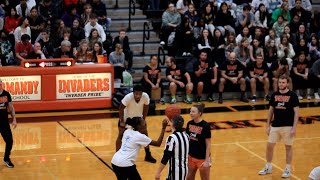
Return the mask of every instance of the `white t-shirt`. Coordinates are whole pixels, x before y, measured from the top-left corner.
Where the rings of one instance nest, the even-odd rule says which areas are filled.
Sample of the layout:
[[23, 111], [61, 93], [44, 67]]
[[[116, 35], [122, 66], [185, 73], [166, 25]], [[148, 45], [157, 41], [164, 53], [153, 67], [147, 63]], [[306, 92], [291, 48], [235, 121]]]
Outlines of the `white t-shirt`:
[[143, 92], [140, 100], [138, 103], [135, 101], [133, 92], [132, 92], [128, 94], [127, 94], [121, 101], [124, 106], [126, 106], [126, 108], [124, 110], [124, 120], [125, 122], [127, 118], [139, 117], [143, 117], [143, 109], [144, 105], [149, 105], [150, 101], [150, 99], [147, 93]]
[[131, 129], [127, 129], [124, 133], [123, 135], [121, 148], [115, 154], [112, 159], [111, 163], [119, 167], [129, 167], [134, 165], [139, 152], [141, 147], [142, 146], [146, 147], [150, 144], [152, 140], [147, 136]]
[[320, 180], [320, 166], [319, 166], [315, 168], [310, 172], [309, 178], [312, 178], [314, 180]]

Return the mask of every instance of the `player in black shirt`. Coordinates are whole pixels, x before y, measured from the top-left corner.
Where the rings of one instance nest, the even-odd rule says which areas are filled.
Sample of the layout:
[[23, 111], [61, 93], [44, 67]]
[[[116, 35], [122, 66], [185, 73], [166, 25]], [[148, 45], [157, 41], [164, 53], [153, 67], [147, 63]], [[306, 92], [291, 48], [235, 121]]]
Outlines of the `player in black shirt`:
[[272, 166], [271, 164], [273, 156], [274, 149], [276, 142], [282, 139], [285, 145], [286, 151], [286, 167], [281, 177], [285, 178], [289, 177], [291, 174], [290, 166], [292, 158], [292, 152], [293, 138], [296, 133], [296, 128], [299, 116], [299, 100], [297, 95], [292, 91], [288, 89], [289, 78], [284, 75], [280, 76], [278, 81], [279, 91], [274, 92], [271, 97], [270, 103], [269, 114], [267, 120], [266, 132], [269, 137], [266, 151], [266, 155], [267, 165], [258, 173], [261, 175], [272, 173]]
[[299, 99], [303, 99], [303, 98], [300, 93], [300, 90], [305, 89], [303, 90], [307, 89], [307, 99], [309, 100], [311, 99], [310, 92], [309, 78], [308, 79], [309, 73], [309, 67], [310, 69], [309, 63], [304, 52], [302, 51], [301, 51], [298, 57], [298, 59], [293, 61], [292, 73], [291, 78], [292, 76], [293, 89], [295, 89]]
[[259, 83], [263, 85], [265, 94], [265, 99], [268, 100], [270, 99], [269, 94], [269, 82], [268, 73], [269, 69], [267, 63], [265, 63], [262, 55], [260, 54], [258, 55], [256, 55], [256, 61], [252, 62], [247, 66], [249, 73], [250, 83], [252, 95], [252, 101], [255, 102], [256, 100], [256, 89], [257, 83]]
[[168, 79], [170, 82], [170, 86], [171, 100], [170, 104], [175, 104], [176, 102], [176, 94], [177, 88], [184, 89], [186, 89], [186, 92], [187, 96], [185, 102], [189, 104], [193, 103], [192, 102], [190, 95], [192, 92], [193, 88], [193, 84], [191, 81], [190, 75], [189, 74], [182, 66], [176, 65], [176, 60], [172, 57], [168, 57], [166, 60], [167, 69], [166, 70], [166, 75]]
[[8, 166], [6, 167], [13, 168], [14, 166], [15, 165], [11, 162], [10, 157], [11, 151], [13, 143], [12, 133], [10, 127], [8, 117], [8, 109], [10, 110], [11, 116], [13, 120], [12, 124], [14, 129], [15, 127], [16, 129], [17, 124], [14, 107], [13, 106], [11, 96], [8, 92], [2, 89], [2, 82], [0, 79], [0, 132], [6, 144], [3, 162]]
[[246, 87], [246, 83], [244, 78], [243, 77], [243, 72], [244, 68], [243, 64], [239, 61], [236, 60], [236, 54], [233, 52], [232, 51], [229, 55], [229, 60], [225, 61], [220, 68], [221, 72], [221, 76], [219, 86], [219, 98], [218, 103], [222, 104], [223, 102], [222, 94], [224, 90], [224, 87], [227, 82], [231, 82], [234, 85], [240, 84], [241, 94], [240, 101], [247, 102], [249, 102], [245, 94]]

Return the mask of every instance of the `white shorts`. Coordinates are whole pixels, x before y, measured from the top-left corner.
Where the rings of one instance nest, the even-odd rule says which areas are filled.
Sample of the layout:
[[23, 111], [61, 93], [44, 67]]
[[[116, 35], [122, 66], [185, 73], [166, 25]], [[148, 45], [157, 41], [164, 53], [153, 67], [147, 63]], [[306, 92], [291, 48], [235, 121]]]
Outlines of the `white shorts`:
[[285, 145], [293, 145], [293, 137], [291, 136], [291, 132], [292, 126], [286, 126], [284, 127], [271, 127], [271, 128], [268, 140], [269, 143], [276, 143], [280, 141], [281, 140], [283, 141]]
[[309, 178], [313, 179], [314, 180], [320, 180], [320, 166], [319, 166], [315, 168], [310, 172]]

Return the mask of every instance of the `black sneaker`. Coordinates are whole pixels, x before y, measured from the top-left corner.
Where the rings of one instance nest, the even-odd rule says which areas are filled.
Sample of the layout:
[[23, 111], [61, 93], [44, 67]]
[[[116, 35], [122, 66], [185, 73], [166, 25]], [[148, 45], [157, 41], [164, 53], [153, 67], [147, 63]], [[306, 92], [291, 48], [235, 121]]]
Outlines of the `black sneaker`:
[[242, 97], [241, 95], [240, 101], [248, 103], [249, 102], [248, 98], [244, 95]]
[[201, 96], [197, 96], [197, 102], [200, 103], [201, 103], [202, 99], [201, 101]]
[[145, 157], [145, 161], [152, 163], [156, 163], [158, 161], [156, 159], [151, 156], [153, 155], [149, 155], [147, 156], [147, 154]]
[[255, 95], [253, 96], [252, 97], [252, 102], [256, 102], [257, 98]]
[[11, 161], [10, 159], [6, 160], [3, 160], [3, 161], [8, 168], [13, 168], [14, 166], [14, 165]]
[[270, 101], [270, 96], [268, 95], [266, 95], [265, 98], [266, 101]]
[[219, 97], [218, 102], [220, 104], [224, 103], [223, 102], [223, 98], [221, 97]]

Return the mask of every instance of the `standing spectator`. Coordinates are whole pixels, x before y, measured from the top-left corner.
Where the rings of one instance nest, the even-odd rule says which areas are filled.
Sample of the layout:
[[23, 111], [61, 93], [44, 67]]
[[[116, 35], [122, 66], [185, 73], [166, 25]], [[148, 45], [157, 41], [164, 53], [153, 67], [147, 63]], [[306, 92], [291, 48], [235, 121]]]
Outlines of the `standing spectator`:
[[292, 148], [294, 136], [296, 135], [296, 129], [299, 117], [299, 101], [297, 95], [292, 91], [288, 89], [288, 83], [292, 83], [287, 76], [281, 76], [278, 83], [279, 87], [279, 90], [275, 91], [271, 96], [269, 112], [267, 120], [267, 125], [265, 131], [269, 137], [266, 150], [266, 165], [260, 172], [259, 170], [259, 175], [263, 175], [272, 173], [272, 163], [274, 148], [277, 142], [281, 140], [284, 142], [286, 151], [286, 166], [282, 174], [282, 178], [287, 178], [291, 176], [291, 164], [293, 151]]
[[103, 28], [100, 24], [97, 23], [97, 15], [95, 14], [91, 14], [90, 17], [90, 23], [88, 23], [86, 24], [84, 30], [85, 28], [85, 33], [87, 38], [89, 37], [90, 33], [93, 28], [97, 30], [100, 37], [101, 37], [103, 43], [106, 39], [106, 35], [105, 32]]
[[41, 34], [41, 38], [38, 42], [40, 43], [41, 47], [41, 49], [47, 59], [52, 58], [54, 53], [54, 43], [51, 39], [50, 37], [50, 33], [49, 29], [46, 29], [42, 30]]
[[320, 61], [318, 58], [318, 60], [314, 62], [310, 70], [310, 84], [312, 84], [314, 89], [314, 96], [316, 100], [320, 100], [319, 92], [320, 82]]
[[41, 46], [40, 43], [37, 42], [34, 44], [33, 51], [29, 52], [26, 58], [27, 59], [46, 59], [45, 55], [44, 54], [41, 50]]
[[167, 140], [166, 138], [165, 148], [161, 162], [155, 177], [156, 180], [160, 180], [160, 175], [163, 170], [168, 162], [169, 160], [169, 171], [167, 176], [167, 180], [168, 179], [187, 180], [186, 179], [188, 172], [188, 161], [187, 157], [189, 153], [189, 137], [183, 129], [184, 121], [183, 117], [179, 115], [175, 115], [170, 121], [173, 123], [170, 123], [172, 131], [172, 134], [168, 136]]
[[204, 103], [199, 105], [194, 105], [191, 107], [190, 114], [191, 119], [188, 123], [186, 128], [186, 132], [189, 136], [189, 146], [188, 167], [188, 171], [187, 180], [195, 180], [195, 176], [198, 169], [199, 169], [201, 178], [202, 180], [206, 180], [210, 179], [211, 155], [211, 132], [210, 125], [206, 121], [201, 118], [204, 112]]
[[123, 52], [123, 48], [122, 48], [121, 44], [116, 44], [115, 47], [115, 51], [111, 52], [108, 59], [109, 59], [109, 63], [113, 64], [114, 66], [115, 79], [119, 79], [123, 80], [122, 75], [122, 74], [125, 69], [124, 60], [125, 62], [125, 56]]
[[283, 20], [286, 24], [290, 22], [291, 20], [290, 12], [289, 12], [288, 8], [288, 4], [287, 2], [283, 2], [280, 8], [276, 9], [272, 14], [272, 19], [270, 23], [272, 24], [276, 22], [277, 21], [279, 16], [282, 16], [283, 18]]
[[249, 102], [249, 101], [246, 96], [245, 92], [246, 88], [246, 83], [244, 78], [243, 77], [243, 72], [244, 68], [243, 64], [239, 61], [236, 60], [236, 53], [232, 52], [229, 56], [227, 61], [224, 62], [219, 68], [221, 71], [221, 76], [219, 86], [219, 98], [218, 103], [221, 104], [223, 103], [223, 99], [222, 95], [224, 91], [225, 84], [228, 82], [231, 82], [233, 86], [234, 85], [240, 84], [241, 95], [240, 100], [241, 101], [245, 102]]
[[23, 17], [19, 20], [19, 22], [18, 26], [14, 31], [14, 33], [15, 43], [19, 42], [21, 39], [22, 35], [27, 34], [31, 39], [31, 30], [29, 26], [29, 22], [27, 18]]
[[303, 99], [303, 97], [301, 94], [300, 90], [307, 90], [307, 99], [310, 100], [311, 98], [310, 94], [309, 81], [308, 76], [309, 78], [309, 63], [307, 59], [306, 60], [306, 56], [303, 51], [299, 53], [298, 58], [298, 59], [293, 61], [293, 70], [291, 74], [292, 79], [293, 89], [296, 90], [296, 95], [297, 93], [299, 100]]
[[30, 16], [29, 14], [28, 19], [31, 31], [31, 42], [33, 45], [35, 41], [38, 37], [41, 32], [45, 27], [45, 23], [42, 18], [43, 17], [39, 16], [38, 11], [36, 7], [32, 7], [31, 9]]
[[30, 41], [30, 36], [27, 34], [23, 34], [21, 37], [21, 42], [20, 40], [17, 44], [16, 42], [15, 49], [16, 65], [20, 65], [21, 61], [25, 59], [26, 59], [27, 55], [33, 50], [32, 45], [29, 41]]
[[265, 100], [269, 101], [270, 100], [269, 91], [269, 82], [268, 73], [269, 69], [267, 63], [265, 63], [262, 55], [257, 55], [256, 60], [257, 61], [252, 62], [248, 65], [248, 69], [249, 73], [250, 84], [252, 96], [252, 102], [256, 102], [257, 97], [256, 96], [256, 88], [258, 84], [261, 84], [263, 87], [265, 95]]
[[177, 11], [173, 3], [169, 3], [167, 10], [165, 11], [164, 12], [162, 16], [162, 25], [161, 29], [162, 33], [160, 39], [161, 40], [160, 45], [165, 45], [168, 39], [169, 35], [173, 32], [175, 32], [176, 28], [181, 24], [181, 16]]
[[217, 68], [215, 67], [215, 63], [210, 62], [205, 51], [200, 52], [199, 60], [193, 65], [195, 76], [196, 76], [194, 84], [197, 86], [197, 102], [201, 102], [202, 101], [201, 97], [203, 92], [207, 92], [208, 94], [208, 101], [213, 101], [213, 97], [212, 97], [214, 89], [213, 86], [216, 85], [217, 81]]
[[26, 18], [27, 17], [30, 15], [30, 11], [32, 7], [29, 7], [27, 3], [27, 0], [20, 0], [20, 4], [16, 6], [16, 10], [18, 15]]
[[129, 39], [127, 35], [125, 30], [120, 30], [119, 32], [119, 36], [115, 37], [113, 43], [113, 49], [114, 49], [116, 44], [118, 44], [118, 43], [122, 45], [123, 51], [125, 55], [125, 59], [128, 63], [128, 65], [127, 70], [132, 73], [134, 73], [134, 70], [132, 69], [133, 61], [133, 53], [130, 48], [129, 44]]
[[223, 2], [221, 5], [216, 17], [215, 22], [217, 27], [221, 32], [223, 36], [226, 36], [226, 32], [227, 30], [230, 34], [231, 33], [235, 34], [234, 23], [234, 21], [230, 11], [229, 12], [227, 3]]
[[189, 104], [192, 104], [191, 94], [193, 89], [193, 83], [191, 82], [191, 78], [188, 72], [187, 73], [183, 67], [176, 64], [176, 60], [172, 57], [167, 57], [166, 62], [167, 67], [166, 72], [167, 79], [168, 79], [170, 83], [169, 86], [171, 96], [171, 100], [170, 102], [171, 104], [175, 104], [176, 102], [176, 93], [177, 89], [182, 90], [186, 89], [186, 97], [185, 102]]
[[[141, 81], [142, 87], [143, 85], [145, 92], [150, 96], [148, 97], [152, 98], [151, 94], [152, 90], [155, 90], [160, 88], [161, 73], [161, 69], [158, 65], [158, 59], [156, 55], [151, 55], [150, 58], [150, 63], [144, 67], [143, 72], [143, 76]], [[163, 101], [160, 103], [164, 103], [163, 99], [160, 99]], [[161, 96], [162, 98], [162, 95]]]
[[75, 57], [76, 62], [82, 63], [85, 62], [93, 62], [94, 59], [93, 58], [92, 52], [90, 51], [89, 50], [88, 42], [84, 39], [80, 41], [78, 49], [76, 54]]
[[55, 52], [53, 57], [56, 58], [74, 58], [74, 54], [72, 50], [72, 46], [71, 42], [67, 40], [63, 40], [61, 43], [60, 49], [59, 47]]

